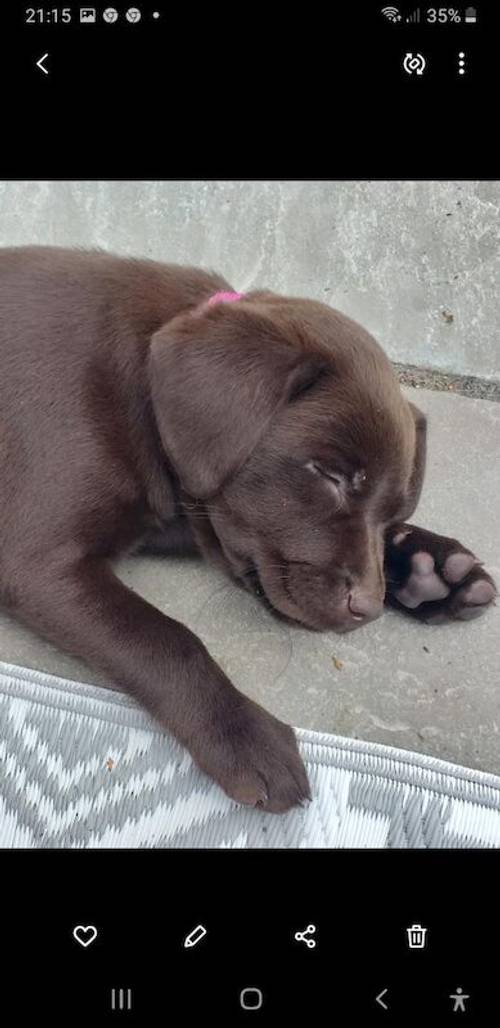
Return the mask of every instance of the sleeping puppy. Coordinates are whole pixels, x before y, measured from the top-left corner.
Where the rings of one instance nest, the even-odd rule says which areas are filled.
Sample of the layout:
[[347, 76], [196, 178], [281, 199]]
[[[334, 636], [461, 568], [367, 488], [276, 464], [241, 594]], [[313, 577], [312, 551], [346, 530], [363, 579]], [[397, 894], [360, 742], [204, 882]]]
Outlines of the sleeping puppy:
[[277, 616], [316, 630], [351, 631], [378, 617], [387, 602], [424, 621], [464, 620], [483, 613], [497, 594], [493, 581], [471, 552], [456, 541], [407, 524], [418, 502], [424, 472], [426, 419], [403, 396], [388, 359], [373, 338], [358, 324], [322, 303], [256, 291], [241, 297], [219, 276], [188, 268], [56, 248], [34, 247], [0, 250], [0, 600], [9, 611], [52, 642], [100, 669], [133, 697], [189, 750], [197, 764], [236, 801], [280, 813], [310, 798], [309, 786], [292, 729], [236, 690], [196, 636], [127, 588], [114, 574], [108, 559], [138, 549], [167, 554], [196, 552], [217, 563], [246, 588], [255, 591]]

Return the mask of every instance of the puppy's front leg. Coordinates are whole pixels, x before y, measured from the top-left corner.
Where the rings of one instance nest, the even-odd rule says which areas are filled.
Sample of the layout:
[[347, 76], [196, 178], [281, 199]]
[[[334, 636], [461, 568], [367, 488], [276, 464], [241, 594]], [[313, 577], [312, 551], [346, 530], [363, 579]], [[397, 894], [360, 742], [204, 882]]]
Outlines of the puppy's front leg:
[[104, 560], [88, 557], [70, 564], [48, 559], [16, 577], [9, 590], [13, 613], [49, 640], [99, 668], [130, 693], [165, 728], [187, 747], [197, 764], [220, 785], [232, 799], [276, 813], [283, 812], [309, 798], [309, 786], [293, 730], [236, 690], [199, 640], [188, 628], [169, 618], [122, 584]]
[[385, 556], [386, 602], [421, 620], [431, 623], [440, 623], [450, 619], [469, 620], [482, 614], [492, 603], [497, 593], [494, 581], [473, 553], [453, 538], [442, 536], [414, 525], [403, 523], [389, 527], [386, 534]]

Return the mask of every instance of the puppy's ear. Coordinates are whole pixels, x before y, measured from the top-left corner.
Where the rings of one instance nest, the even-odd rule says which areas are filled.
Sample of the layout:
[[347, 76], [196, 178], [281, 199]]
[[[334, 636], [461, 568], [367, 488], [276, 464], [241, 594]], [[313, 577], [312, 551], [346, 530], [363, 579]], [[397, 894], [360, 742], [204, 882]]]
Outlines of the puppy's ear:
[[154, 411], [163, 446], [173, 465], [184, 489], [193, 497], [207, 498], [217, 492], [229, 478], [242, 467], [265, 432], [274, 414], [324, 373], [325, 362], [321, 355], [310, 354], [291, 344], [276, 330], [270, 317], [255, 311], [250, 303], [240, 302], [236, 304], [222, 304], [173, 319], [152, 337], [149, 364], [149, 377]]

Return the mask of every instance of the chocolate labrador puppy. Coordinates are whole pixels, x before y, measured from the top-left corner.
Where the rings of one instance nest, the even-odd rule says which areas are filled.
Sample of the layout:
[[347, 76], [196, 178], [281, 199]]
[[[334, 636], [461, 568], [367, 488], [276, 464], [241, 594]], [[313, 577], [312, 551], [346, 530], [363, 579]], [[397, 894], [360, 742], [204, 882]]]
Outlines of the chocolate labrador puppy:
[[317, 630], [349, 631], [381, 615], [385, 601], [424, 621], [465, 620], [481, 614], [495, 598], [496, 586], [471, 551], [456, 541], [406, 523], [417, 505], [424, 471], [425, 419], [403, 396], [384, 351], [360, 325], [319, 302], [256, 291], [240, 297], [219, 275], [149, 261], [47, 247], [0, 250], [0, 600], [5, 608], [55, 644], [83, 658], [123, 687], [189, 750], [197, 764], [237, 801], [280, 813], [309, 798], [309, 786], [292, 729], [237, 691], [190, 629], [164, 615], [119, 581], [108, 560], [133, 548], [175, 554], [196, 552], [218, 563], [282, 617]]

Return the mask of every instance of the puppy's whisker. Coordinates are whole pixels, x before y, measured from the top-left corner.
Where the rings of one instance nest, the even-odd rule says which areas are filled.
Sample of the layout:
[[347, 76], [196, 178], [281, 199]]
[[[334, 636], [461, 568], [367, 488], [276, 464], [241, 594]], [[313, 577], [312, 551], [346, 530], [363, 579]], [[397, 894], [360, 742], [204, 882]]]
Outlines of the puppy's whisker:
[[254, 575], [262, 570], [269, 570], [276, 569], [287, 570], [289, 566], [285, 563], [280, 564], [276, 563], [276, 564], [260, 564], [258, 569], [253, 567], [241, 572], [241, 576], [247, 576]]
[[211, 508], [206, 505], [193, 504], [189, 504], [177, 502], [175, 506], [175, 511], [180, 514], [187, 512], [204, 512], [211, 509], [213, 510], [217, 509], [215, 507]]
[[[198, 630], [205, 611], [209, 603], [213, 608], [214, 602], [218, 607], [218, 613], [220, 613], [220, 607], [227, 600], [234, 604], [234, 598], [241, 597], [241, 592], [237, 585], [229, 580], [210, 592], [196, 613], [194, 623]], [[270, 680], [270, 684], [273, 684], [285, 674], [294, 657], [294, 639], [290, 626], [281, 622], [277, 622], [273, 619], [273, 629], [287, 644], [287, 652], [281, 667]], [[252, 616], [256, 617], [267, 633], [269, 629], [270, 612], [260, 603], [255, 603]], [[230, 596], [226, 597], [229, 590]]]
[[181, 512], [176, 512], [175, 516], [176, 518], [181, 517], [193, 519], [216, 520], [220, 515], [213, 513], [209, 514], [205, 512], [193, 512], [179, 511]]

